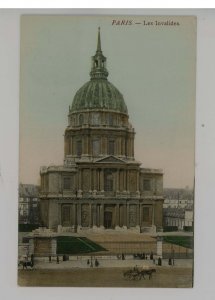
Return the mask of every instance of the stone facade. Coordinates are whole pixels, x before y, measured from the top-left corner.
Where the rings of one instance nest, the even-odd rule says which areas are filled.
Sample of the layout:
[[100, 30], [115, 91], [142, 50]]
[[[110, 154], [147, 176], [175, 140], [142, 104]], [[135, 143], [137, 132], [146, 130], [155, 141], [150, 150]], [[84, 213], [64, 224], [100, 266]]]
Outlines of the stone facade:
[[135, 230], [139, 232], [150, 231], [162, 228], [163, 184], [163, 175], [162, 170], [140, 168], [140, 163], [134, 159], [134, 141], [135, 131], [130, 123], [126, 105], [122, 95], [107, 79], [106, 60], [101, 51], [100, 32], [99, 34], [96, 54], [92, 58], [91, 80], [80, 89], [79, 89], [74, 98], [73, 103], [69, 110], [68, 119], [68, 126], [65, 131], [64, 150], [65, 154], [63, 166], [41, 167], [41, 192], [40, 196], [43, 224], [49, 228], [60, 231], [101, 230], [109, 229], [122, 230]]

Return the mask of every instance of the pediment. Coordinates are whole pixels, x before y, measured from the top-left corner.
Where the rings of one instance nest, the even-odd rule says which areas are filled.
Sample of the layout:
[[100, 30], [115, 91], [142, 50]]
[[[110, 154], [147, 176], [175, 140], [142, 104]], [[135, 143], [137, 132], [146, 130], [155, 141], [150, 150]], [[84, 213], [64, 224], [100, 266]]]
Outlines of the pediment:
[[126, 162], [120, 159], [115, 157], [115, 156], [110, 155], [110, 156], [97, 160], [96, 163], [118, 163], [125, 164]]

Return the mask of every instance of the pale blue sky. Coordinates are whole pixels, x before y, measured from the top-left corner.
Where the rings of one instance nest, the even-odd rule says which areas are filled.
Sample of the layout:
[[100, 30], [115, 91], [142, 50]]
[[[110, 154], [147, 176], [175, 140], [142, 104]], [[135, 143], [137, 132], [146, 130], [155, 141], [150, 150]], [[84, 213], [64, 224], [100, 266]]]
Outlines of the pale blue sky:
[[111, 24], [116, 17], [35, 16], [23, 16], [21, 22], [21, 47], [20, 122], [20, 181], [24, 183], [39, 183], [39, 169], [41, 165], [62, 164], [63, 160], [63, 136], [67, 123], [68, 108], [71, 104], [76, 91], [89, 79], [91, 57], [95, 52], [96, 48], [97, 28], [101, 26], [101, 37], [103, 54], [107, 57], [107, 66], [109, 73], [109, 79], [122, 93], [128, 108], [130, 120], [136, 131], [135, 144], [135, 158], [142, 162], [143, 167], [162, 168], [164, 172], [164, 187], [184, 187], [188, 185], [192, 187], [194, 179], [194, 147], [195, 125], [195, 75], [196, 53], [196, 18], [184, 17], [117, 17], [117, 19], [126, 19], [138, 21], [149, 20], [172, 20], [180, 22], [180, 26], [145, 26], [141, 25], [115, 26]]

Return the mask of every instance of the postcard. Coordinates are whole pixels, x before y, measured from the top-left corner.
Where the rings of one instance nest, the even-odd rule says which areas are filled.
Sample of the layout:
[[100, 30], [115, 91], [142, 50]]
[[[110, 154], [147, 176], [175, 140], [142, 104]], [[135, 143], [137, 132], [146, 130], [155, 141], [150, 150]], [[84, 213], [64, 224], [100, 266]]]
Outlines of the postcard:
[[196, 16], [122, 16], [22, 15], [21, 20], [20, 55], [20, 146], [19, 203], [18, 282], [19, 286], [88, 287], [142, 287], [189, 288], [193, 287], [193, 275], [194, 189], [195, 115], [196, 71]]

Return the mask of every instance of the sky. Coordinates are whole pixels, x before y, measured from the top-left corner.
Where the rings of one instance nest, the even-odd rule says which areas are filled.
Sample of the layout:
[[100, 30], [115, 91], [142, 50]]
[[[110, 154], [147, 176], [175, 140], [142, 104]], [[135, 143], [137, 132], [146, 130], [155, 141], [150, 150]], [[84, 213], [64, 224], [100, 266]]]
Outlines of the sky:
[[[107, 58], [108, 79], [118, 88], [123, 95], [127, 106], [130, 120], [136, 132], [135, 141], [135, 158], [142, 163], [142, 167], [163, 169], [164, 175], [164, 187], [170, 187], [183, 188], [187, 186], [193, 188], [194, 178], [195, 134], [195, 99], [196, 53], [196, 21], [195, 17], [138, 16], [104, 16], [84, 17], [55, 15], [51, 16], [30, 15], [21, 17], [20, 62], [20, 182], [25, 183], [39, 184], [39, 171], [41, 166], [53, 164], [63, 164], [64, 139], [63, 135], [68, 121], [67, 117], [70, 105], [77, 90], [90, 79], [91, 56], [95, 54], [96, 48], [98, 27], [101, 26], [101, 40], [103, 53]], [[181, 25], [156, 25], [156, 22], [173, 21]], [[120, 21], [124, 20], [132, 21], [132, 25], [118, 25], [112, 20]], [[143, 25], [144, 21], [153, 25]]]

